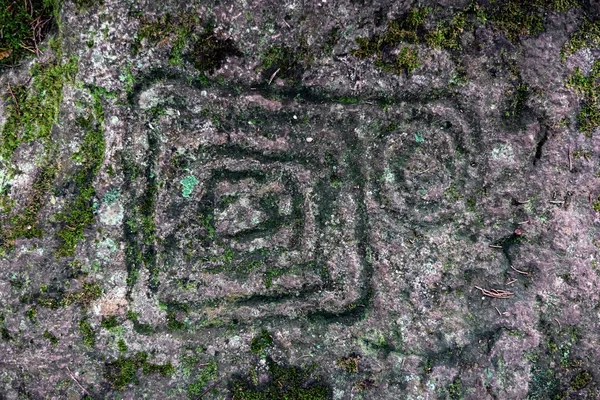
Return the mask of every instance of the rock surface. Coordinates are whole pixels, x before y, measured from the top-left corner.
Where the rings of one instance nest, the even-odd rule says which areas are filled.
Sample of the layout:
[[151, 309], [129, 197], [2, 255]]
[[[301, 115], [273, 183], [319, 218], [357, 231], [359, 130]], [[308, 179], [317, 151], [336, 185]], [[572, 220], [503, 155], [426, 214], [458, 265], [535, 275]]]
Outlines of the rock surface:
[[35, 57], [0, 71], [0, 305], [0, 399], [600, 399], [599, 286], [600, 160], [598, 91], [600, 27], [594, 20], [598, 5], [591, 1], [383, 1], [338, 0], [80, 1], [58, 3], [54, 24]]

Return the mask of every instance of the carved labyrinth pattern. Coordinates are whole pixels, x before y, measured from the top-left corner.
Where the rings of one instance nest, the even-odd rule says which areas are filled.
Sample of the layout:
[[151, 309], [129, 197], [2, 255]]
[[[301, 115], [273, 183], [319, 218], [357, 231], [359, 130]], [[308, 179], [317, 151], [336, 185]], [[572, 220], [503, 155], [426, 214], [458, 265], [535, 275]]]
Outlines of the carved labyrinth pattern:
[[375, 178], [373, 192], [377, 193], [377, 202], [394, 215], [402, 216], [402, 223], [406, 222], [413, 227], [420, 227], [440, 228], [451, 219], [454, 213], [464, 211], [463, 200], [467, 194], [479, 191], [480, 181], [478, 177], [479, 166], [477, 160], [480, 155], [477, 150], [477, 138], [474, 132], [478, 129], [463, 118], [458, 109], [450, 105], [442, 103], [432, 103], [417, 110], [406, 108], [391, 108], [388, 112], [391, 119], [400, 122], [394, 130], [386, 134], [374, 148], [372, 164]]
[[145, 174], [137, 179], [146, 192], [138, 193], [143, 203], [153, 205], [152, 210], [140, 215], [154, 231], [145, 235], [142, 254], [150, 276], [145, 289], [140, 289], [144, 282], [136, 282], [134, 290], [145, 290], [170, 307], [185, 311], [188, 320], [207, 321], [245, 321], [272, 316], [294, 316], [318, 312], [331, 315], [353, 313], [367, 302], [370, 273], [365, 261], [366, 235], [362, 200], [360, 168], [356, 167], [355, 136], [344, 129], [336, 117], [326, 117], [321, 105], [292, 103], [285, 106], [252, 94], [229, 97], [216, 91], [202, 91], [186, 85], [172, 82], [157, 84], [140, 93], [138, 103], [145, 120], [132, 130], [147, 130], [148, 143], [133, 143], [133, 157], [144, 165]]

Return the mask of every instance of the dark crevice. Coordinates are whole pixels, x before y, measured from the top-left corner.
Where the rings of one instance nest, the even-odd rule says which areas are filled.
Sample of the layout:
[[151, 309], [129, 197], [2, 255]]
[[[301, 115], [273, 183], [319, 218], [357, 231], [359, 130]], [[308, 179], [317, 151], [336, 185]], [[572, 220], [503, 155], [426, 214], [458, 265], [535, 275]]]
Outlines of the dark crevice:
[[542, 149], [548, 138], [548, 128], [547, 126], [543, 126], [542, 136], [538, 143], [536, 147], [535, 157], [532, 164], [536, 165], [537, 161], [541, 159], [542, 155]]

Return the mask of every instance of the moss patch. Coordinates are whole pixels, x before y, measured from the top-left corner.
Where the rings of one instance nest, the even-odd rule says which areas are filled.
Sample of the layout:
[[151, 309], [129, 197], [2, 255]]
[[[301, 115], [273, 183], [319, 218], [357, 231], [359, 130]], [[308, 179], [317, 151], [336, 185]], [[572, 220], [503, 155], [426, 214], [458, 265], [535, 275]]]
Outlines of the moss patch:
[[107, 330], [110, 330], [115, 328], [119, 326], [119, 323], [116, 317], [117, 316], [111, 316], [107, 318], [103, 317], [101, 323], [101, 327]]
[[359, 363], [360, 357], [358, 356], [348, 356], [350, 357], [345, 357], [341, 358], [336, 361], [336, 365], [341, 368], [345, 370], [346, 372], [354, 374], [358, 373], [359, 369]]
[[95, 210], [93, 206], [93, 199], [95, 192], [93, 181], [104, 160], [105, 144], [103, 131], [104, 113], [101, 98], [101, 90], [93, 87], [92, 92], [93, 103], [90, 114], [78, 119], [78, 124], [83, 128], [85, 135], [81, 147], [71, 158], [81, 164], [74, 176], [73, 180], [77, 186], [75, 199], [69, 206], [67, 211], [60, 213], [56, 218], [64, 224], [57, 234], [61, 241], [56, 255], [60, 257], [74, 255], [76, 246], [79, 240], [83, 238], [84, 229], [94, 221], [95, 215]]
[[270, 379], [268, 383], [258, 386], [247, 380], [233, 380], [230, 389], [234, 400], [248, 400], [293, 399], [322, 400], [327, 399], [329, 391], [327, 387], [321, 383], [319, 379], [314, 379], [312, 376], [313, 368], [304, 369], [293, 366], [289, 367], [277, 365], [272, 359], [267, 359], [267, 363], [270, 375]]
[[397, 74], [404, 72], [409, 73], [420, 65], [417, 56], [417, 52], [414, 48], [411, 55], [404, 44], [422, 45], [435, 49], [443, 49], [454, 52], [461, 50], [460, 38], [464, 31], [472, 28], [477, 24], [491, 23], [505, 34], [508, 39], [516, 43], [523, 36], [539, 34], [544, 28], [545, 14], [549, 11], [563, 12], [580, 4], [575, 0], [535, 0], [530, 1], [510, 0], [506, 1], [492, 1], [484, 7], [473, 1], [464, 8], [449, 15], [435, 15], [438, 11], [428, 7], [413, 7], [400, 19], [389, 21], [386, 31], [369, 37], [361, 37], [356, 39], [357, 48], [351, 54], [361, 59], [375, 58], [375, 65], [387, 72]]
[[106, 363], [105, 368], [105, 377], [112, 387], [119, 390], [126, 388], [130, 383], [137, 383], [136, 375], [140, 368], [144, 374], [158, 373], [163, 376], [168, 376], [174, 373], [175, 369], [170, 361], [161, 365], [149, 363], [147, 353], [139, 352], [131, 358], [120, 358], [113, 362]]
[[588, 371], [582, 371], [572, 378], [571, 383], [571, 387], [576, 390], [579, 390], [583, 388], [593, 380], [593, 379], [591, 375]]
[[35, 64], [31, 70], [32, 84], [30, 90], [22, 86], [11, 88], [8, 98], [10, 105], [8, 118], [2, 129], [0, 144], [0, 158], [9, 161], [15, 149], [22, 143], [28, 143], [40, 139], [49, 139], [52, 128], [57, 119], [62, 99], [63, 89], [65, 82], [72, 81], [77, 71], [77, 59], [73, 58], [65, 64], [57, 62], [46, 64]]
[[256, 354], [262, 354], [266, 348], [273, 345], [273, 339], [267, 330], [263, 329], [260, 334], [253, 338], [250, 347], [251, 351]]
[[55, 160], [52, 160], [50, 155], [41, 168], [39, 173], [35, 180], [26, 206], [22, 212], [11, 217], [9, 221], [9, 227], [0, 232], [1, 237], [5, 247], [12, 247], [16, 239], [21, 238], [28, 238], [41, 237], [43, 232], [38, 225], [38, 215], [44, 203], [45, 196], [52, 186], [58, 170]]
[[579, 129], [587, 135], [591, 135], [592, 131], [600, 125], [600, 110], [598, 102], [600, 95], [600, 80], [600, 61], [596, 60], [593, 65], [592, 69], [587, 77], [583, 75], [580, 69], [576, 67], [572, 75], [568, 76], [566, 87], [573, 89], [582, 97], [581, 109], [577, 117], [579, 125]]
[[42, 336], [50, 342], [53, 346], [57, 346], [59, 342], [59, 340], [55, 335], [51, 333], [47, 330], [45, 330]]
[[75, 304], [86, 306], [98, 299], [102, 294], [102, 288], [97, 284], [89, 282], [84, 282], [83, 287], [80, 291], [65, 293], [67, 294], [61, 294], [57, 296], [43, 295], [36, 298], [37, 304], [43, 307], [54, 309], [62, 307], [66, 307]]
[[43, 40], [51, 27], [53, 18], [59, 7], [59, 2], [56, 0], [33, 0], [29, 1], [11, 0], [0, 0], [0, 27], [2, 27], [2, 33], [0, 36], [0, 70], [5, 66], [14, 65], [24, 54], [35, 54], [36, 49]]
[[[218, 377], [217, 372], [217, 365], [214, 360], [207, 363], [195, 374], [194, 379], [187, 387], [187, 391], [188, 397], [193, 398], [197, 398], [205, 394], [205, 392], [207, 385]], [[184, 358], [184, 363], [189, 366], [189, 362], [194, 358]], [[194, 364], [198, 364], [197, 360]]]
[[514, 0], [509, 0], [502, 2], [496, 2], [489, 10], [490, 18], [498, 28], [502, 30], [507, 38], [513, 42], [517, 41], [523, 36], [536, 35], [544, 31], [545, 13], [549, 11], [564, 12], [579, 5], [578, 0], [532, 0], [528, 1]]
[[600, 44], [600, 20], [598, 21], [592, 22], [586, 19], [563, 46], [561, 50], [561, 55], [563, 58], [576, 52], [584, 48], [595, 47]]
[[78, 324], [80, 334], [81, 334], [83, 341], [85, 345], [91, 348], [95, 345], [95, 334], [89, 322], [85, 318], [81, 320], [80, 320]]
[[215, 32], [214, 26], [210, 23], [204, 25], [202, 34], [198, 33], [201, 22], [198, 17], [187, 13], [182, 13], [176, 16], [169, 14], [164, 15], [156, 21], [142, 21], [137, 44], [133, 47], [137, 50], [144, 38], [154, 45], [161, 43], [172, 43], [168, 59], [171, 65], [182, 66], [184, 61], [184, 52], [189, 41], [192, 45], [189, 51], [191, 60], [197, 70], [204, 73], [211, 73], [220, 68], [228, 56], [240, 56], [241, 52], [237, 48], [233, 40], [229, 38], [225, 38]]
[[289, 83], [293, 84], [299, 82], [310, 61], [311, 57], [306, 45], [301, 45], [296, 48], [292, 48], [284, 45], [281, 46], [273, 46], [267, 49], [261, 56], [261, 65], [260, 69], [263, 73], [263, 78], [269, 82], [273, 79], [277, 78], [285, 80]]

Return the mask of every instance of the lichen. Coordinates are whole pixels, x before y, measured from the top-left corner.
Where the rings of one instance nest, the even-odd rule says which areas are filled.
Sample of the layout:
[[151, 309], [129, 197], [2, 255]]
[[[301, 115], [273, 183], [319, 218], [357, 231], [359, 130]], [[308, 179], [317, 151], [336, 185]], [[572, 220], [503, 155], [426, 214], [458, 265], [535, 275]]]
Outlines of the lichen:
[[186, 198], [190, 196], [193, 191], [195, 187], [199, 182], [193, 175], [189, 175], [181, 180], [180, 182], [183, 186], [182, 192], [182, 196]]

